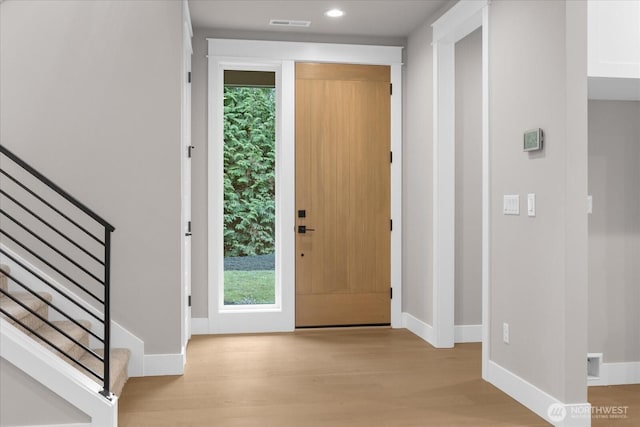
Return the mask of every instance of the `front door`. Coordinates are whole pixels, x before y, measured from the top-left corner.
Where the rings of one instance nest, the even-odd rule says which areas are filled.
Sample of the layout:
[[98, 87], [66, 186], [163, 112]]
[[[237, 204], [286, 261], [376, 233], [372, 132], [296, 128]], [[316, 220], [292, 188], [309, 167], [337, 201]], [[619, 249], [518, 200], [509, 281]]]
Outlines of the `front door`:
[[296, 327], [390, 324], [390, 68], [386, 66], [298, 63], [296, 69]]

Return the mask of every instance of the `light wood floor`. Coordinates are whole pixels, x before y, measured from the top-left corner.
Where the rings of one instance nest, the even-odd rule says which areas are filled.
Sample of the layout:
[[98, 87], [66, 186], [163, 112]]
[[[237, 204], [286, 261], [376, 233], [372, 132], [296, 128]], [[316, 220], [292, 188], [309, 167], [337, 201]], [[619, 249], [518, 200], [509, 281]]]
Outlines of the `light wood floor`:
[[[480, 379], [481, 348], [479, 344], [461, 344], [450, 350], [436, 350], [406, 330], [376, 329], [308, 330], [287, 334], [217, 336], [198, 336], [193, 338], [188, 347], [188, 361], [184, 376], [135, 378], [129, 380], [119, 401], [120, 427], [166, 426], [301, 427], [334, 426], [390, 427], [415, 426], [548, 426], [546, 422], [494, 387]], [[635, 407], [640, 417], [639, 389], [635, 389]], [[597, 392], [594, 400], [607, 399]]]
[[608, 419], [607, 417], [599, 418], [598, 412], [593, 412], [592, 422], [592, 426], [614, 426], [618, 427], [636, 426], [640, 426], [640, 385], [626, 385], [622, 386], [589, 387], [588, 399], [592, 406], [593, 411], [600, 406], [604, 411], [608, 407], [616, 407], [627, 406], [626, 418], [616, 419]]

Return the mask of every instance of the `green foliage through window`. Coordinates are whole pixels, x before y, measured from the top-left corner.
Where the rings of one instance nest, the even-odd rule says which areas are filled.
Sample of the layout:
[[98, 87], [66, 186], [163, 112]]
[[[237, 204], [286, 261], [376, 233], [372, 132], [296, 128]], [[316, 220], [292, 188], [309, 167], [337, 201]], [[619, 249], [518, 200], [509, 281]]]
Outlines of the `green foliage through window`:
[[225, 87], [224, 92], [224, 257], [269, 254], [274, 252], [275, 220], [275, 88], [239, 87]]

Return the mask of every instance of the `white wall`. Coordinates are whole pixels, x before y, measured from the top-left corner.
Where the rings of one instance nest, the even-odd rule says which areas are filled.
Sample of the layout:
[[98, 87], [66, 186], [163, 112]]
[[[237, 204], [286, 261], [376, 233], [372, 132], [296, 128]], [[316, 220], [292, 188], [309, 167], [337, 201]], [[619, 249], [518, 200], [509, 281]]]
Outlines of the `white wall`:
[[640, 263], [640, 170], [640, 101], [589, 101], [589, 191], [594, 201], [593, 214], [589, 216], [589, 352], [603, 353], [604, 362], [640, 362], [640, 294]]
[[[490, 156], [491, 298], [490, 302], [491, 360], [495, 363], [564, 403], [586, 402], [587, 246], [587, 125], [586, 2], [537, 0], [524, 2], [495, 1], [490, 4]], [[538, 127], [545, 132], [545, 146], [542, 152], [529, 154], [522, 151], [523, 131]], [[502, 212], [503, 194], [520, 194], [522, 215], [505, 217]], [[526, 193], [536, 193], [537, 210], [535, 219], [526, 215]], [[502, 323], [510, 324], [510, 344], [502, 343]]]
[[90, 417], [65, 401], [24, 373], [5, 359], [0, 358], [0, 404], [0, 427], [13, 426], [54, 425], [70, 425], [90, 422]]
[[455, 119], [456, 123], [455, 134], [455, 216], [455, 325], [482, 325], [482, 30], [478, 29], [455, 44]]
[[27, 1], [4, 1], [0, 5], [0, 124], [0, 141], [114, 225], [112, 261], [112, 317], [144, 340], [146, 353], [180, 353], [180, 232], [180, 118], [182, 2], [118, 1]]
[[433, 219], [433, 181], [432, 177], [433, 151], [432, 147], [433, 123], [433, 100], [432, 87], [433, 73], [431, 39], [433, 34], [430, 25], [425, 23], [412, 32], [408, 39], [406, 52], [404, 96], [403, 182], [403, 311], [428, 324], [433, 324], [432, 300], [433, 284], [432, 278], [433, 254], [433, 241], [431, 232]]
[[423, 322], [433, 325], [433, 224], [433, 66], [432, 31], [431, 24], [441, 16], [457, 2], [453, 0], [448, 2], [437, 12], [424, 23], [411, 32], [407, 41], [404, 69], [403, 103], [404, 109], [403, 148], [403, 311]]

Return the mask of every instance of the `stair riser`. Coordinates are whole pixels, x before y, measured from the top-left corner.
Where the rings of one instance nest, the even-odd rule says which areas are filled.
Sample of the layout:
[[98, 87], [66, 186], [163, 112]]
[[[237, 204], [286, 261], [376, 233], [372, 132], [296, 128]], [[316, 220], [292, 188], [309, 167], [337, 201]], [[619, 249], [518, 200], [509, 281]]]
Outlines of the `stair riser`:
[[116, 395], [120, 396], [125, 384], [128, 379], [127, 369], [124, 369], [115, 379], [115, 381], [112, 381], [111, 392]]
[[[8, 291], [8, 278], [4, 274], [0, 273], [0, 289], [1, 289], [6, 292]], [[0, 293], [0, 298], [5, 297], [4, 293]]]
[[[61, 356], [64, 360], [73, 365], [75, 365], [77, 359], [78, 360], [86, 354], [86, 351], [80, 346], [70, 341], [65, 338], [64, 340], [65, 342], [63, 346], [58, 346], [67, 353], [71, 358], [70, 359], [60, 352], [54, 349], [51, 349], [55, 352]], [[89, 343], [88, 334], [85, 333], [84, 337], [76, 340], [87, 347], [89, 347]]]
[[[5, 265], [1, 265], [3, 266], [0, 266], [0, 289], [5, 290], [3, 291], [8, 291], [8, 278], [4, 273], [3, 275], [3, 271], [5, 271], [10, 273], [9, 267]], [[5, 297], [4, 293], [0, 293], [0, 298], [1, 298]]]
[[[42, 344], [58, 355], [64, 360], [73, 365], [78, 360], [86, 354], [86, 350], [82, 346], [75, 343], [75, 342], [49, 327], [45, 326], [39, 333], [58, 347], [61, 351], [43, 342]], [[76, 325], [69, 322], [53, 322], [56, 326], [62, 330], [76, 341], [88, 348], [89, 346], [89, 338], [88, 333]], [[82, 321], [83, 326], [90, 327], [89, 322]], [[36, 341], [40, 341], [37, 337], [33, 337]]]
[[[21, 323], [18, 323], [11, 319], [7, 319], [9, 322], [28, 335], [32, 335], [30, 331], [26, 328], [29, 328], [34, 331], [42, 327], [45, 323], [39, 318], [29, 312], [27, 315], [19, 319]], [[46, 319], [48, 318], [48, 305], [44, 305], [35, 310], [37, 314]], [[23, 325], [27, 327], [23, 327]]]
[[[3, 309], [17, 318], [19, 322], [7, 319], [13, 325], [57, 355], [66, 362], [75, 367], [97, 383], [101, 382], [78, 365], [79, 361], [101, 376], [104, 368], [102, 362], [91, 355], [81, 346], [66, 337], [50, 325], [41, 320], [35, 315], [29, 312], [9, 298], [2, 298]], [[129, 351], [121, 349], [112, 349], [110, 391], [119, 396], [128, 378], [127, 365], [130, 355]], [[46, 293], [39, 293], [38, 298], [23, 292], [21, 293], [12, 293], [13, 297], [17, 298], [43, 318], [48, 320], [49, 308], [40, 298], [51, 301], [51, 295]], [[69, 321], [54, 321], [53, 325], [62, 330], [84, 346], [91, 349], [89, 334], [77, 325]], [[86, 328], [91, 328], [91, 324], [85, 320], [77, 320]], [[46, 339], [60, 349], [60, 351], [45, 342]], [[38, 332], [38, 335], [31, 333], [26, 327]], [[102, 357], [102, 350], [93, 350]]]
[[[113, 394], [120, 395], [125, 384], [128, 379], [128, 374], [127, 367], [130, 356], [130, 351], [116, 348], [111, 351], [111, 367], [110, 390]], [[95, 359], [86, 356], [83, 360], [84, 363], [100, 374], [103, 372], [103, 367], [101, 363], [96, 363]], [[96, 349], [95, 351], [101, 356], [104, 354], [102, 349]]]

